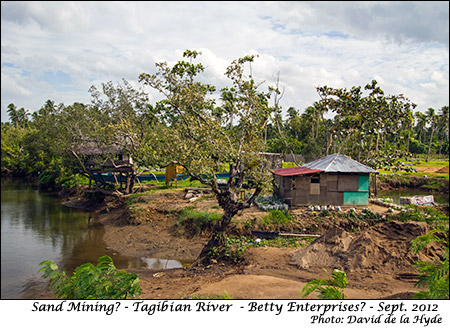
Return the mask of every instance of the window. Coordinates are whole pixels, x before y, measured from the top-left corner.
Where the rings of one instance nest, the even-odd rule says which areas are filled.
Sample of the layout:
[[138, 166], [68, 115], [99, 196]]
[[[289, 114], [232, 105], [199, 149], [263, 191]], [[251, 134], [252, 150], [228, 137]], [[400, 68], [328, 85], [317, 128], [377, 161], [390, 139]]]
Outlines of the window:
[[320, 174], [315, 174], [311, 176], [310, 181], [310, 195], [320, 195]]
[[311, 176], [311, 183], [320, 183], [320, 174], [315, 174]]

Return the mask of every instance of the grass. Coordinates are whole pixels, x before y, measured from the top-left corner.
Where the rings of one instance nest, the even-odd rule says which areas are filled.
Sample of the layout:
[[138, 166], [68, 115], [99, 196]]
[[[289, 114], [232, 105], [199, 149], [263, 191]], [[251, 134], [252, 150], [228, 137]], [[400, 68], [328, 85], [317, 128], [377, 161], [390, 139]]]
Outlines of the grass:
[[423, 172], [407, 172], [401, 171], [397, 172], [382, 170], [378, 170], [381, 175], [383, 173], [388, 175], [392, 174], [396, 175], [400, 174], [402, 176], [408, 176], [423, 177], [425, 174], [427, 177], [440, 178], [449, 179], [449, 174], [447, 173], [443, 173]]
[[287, 224], [291, 222], [292, 220], [292, 216], [288, 211], [282, 210], [270, 210], [268, 215], [265, 216], [261, 221], [262, 225], [277, 224]]
[[304, 247], [310, 244], [317, 237], [277, 237], [273, 239], [263, 239], [251, 243], [251, 246], [259, 247], [263, 246], [264, 247], [291, 248]]
[[214, 225], [222, 216], [221, 214], [195, 210], [193, 206], [188, 206], [180, 211], [177, 219], [174, 224], [175, 228], [182, 228], [191, 235], [194, 236], [199, 234], [206, 230], [212, 230]]
[[224, 292], [223, 294], [215, 294], [203, 296], [202, 295], [196, 296], [186, 296], [182, 297], [182, 299], [186, 299], [203, 300], [225, 300], [232, 299], [229, 293], [225, 291]]

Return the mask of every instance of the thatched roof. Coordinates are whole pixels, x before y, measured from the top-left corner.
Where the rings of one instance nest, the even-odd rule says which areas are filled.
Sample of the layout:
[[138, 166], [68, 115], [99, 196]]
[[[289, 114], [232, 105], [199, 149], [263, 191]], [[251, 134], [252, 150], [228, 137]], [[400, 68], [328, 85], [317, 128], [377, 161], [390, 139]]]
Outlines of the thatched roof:
[[98, 142], [94, 141], [90, 141], [84, 143], [73, 146], [73, 150], [79, 154], [89, 156], [95, 155], [114, 154], [125, 154], [126, 152], [115, 144], [114, 144], [110, 146], [100, 146]]

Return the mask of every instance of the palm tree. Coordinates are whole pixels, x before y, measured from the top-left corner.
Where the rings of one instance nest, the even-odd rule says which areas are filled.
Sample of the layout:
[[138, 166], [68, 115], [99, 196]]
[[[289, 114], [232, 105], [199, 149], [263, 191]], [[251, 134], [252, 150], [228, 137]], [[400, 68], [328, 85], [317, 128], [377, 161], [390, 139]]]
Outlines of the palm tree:
[[19, 120], [18, 114], [17, 107], [12, 103], [7, 106], [7, 111], [9, 115], [9, 119], [11, 123], [11, 124], [15, 124], [16, 128], [18, 128], [18, 118]]
[[427, 163], [429, 159], [429, 155], [431, 150], [431, 146], [433, 138], [434, 132], [435, 131], [437, 126], [436, 124], [437, 120], [437, 116], [434, 109], [433, 108], [429, 108], [426, 112], [426, 116], [428, 121], [431, 125], [430, 129], [431, 131], [431, 133], [429, 143], [428, 153], [427, 154], [426, 161]]
[[439, 131], [441, 134], [441, 141], [439, 153], [441, 154], [442, 148], [443, 145], [448, 141], [449, 137], [449, 108], [448, 106], [444, 106], [440, 109], [440, 113], [438, 114], [438, 118], [437, 122]]
[[25, 129], [25, 127], [28, 121], [29, 111], [22, 107], [18, 110], [17, 111], [17, 119], [16, 126], [19, 121], [21, 124], [23, 129]]
[[427, 117], [425, 114], [419, 111], [415, 113], [415, 117], [417, 118], [417, 123], [416, 127], [418, 131], [418, 138], [420, 143], [422, 143], [422, 138], [424, 135], [425, 126], [426, 126], [428, 122]]

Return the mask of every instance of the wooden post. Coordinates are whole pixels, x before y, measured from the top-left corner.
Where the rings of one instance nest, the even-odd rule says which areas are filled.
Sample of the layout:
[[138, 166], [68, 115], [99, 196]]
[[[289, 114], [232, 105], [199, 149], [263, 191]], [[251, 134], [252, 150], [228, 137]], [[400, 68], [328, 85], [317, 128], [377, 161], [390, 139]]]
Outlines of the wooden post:
[[376, 198], [377, 195], [377, 175], [375, 172], [374, 183], [374, 194]]

